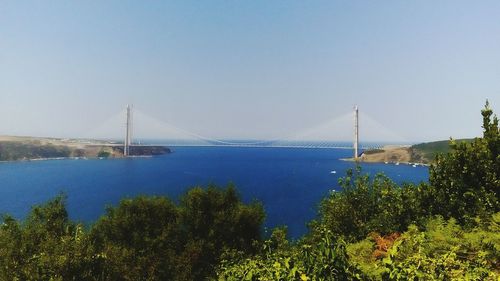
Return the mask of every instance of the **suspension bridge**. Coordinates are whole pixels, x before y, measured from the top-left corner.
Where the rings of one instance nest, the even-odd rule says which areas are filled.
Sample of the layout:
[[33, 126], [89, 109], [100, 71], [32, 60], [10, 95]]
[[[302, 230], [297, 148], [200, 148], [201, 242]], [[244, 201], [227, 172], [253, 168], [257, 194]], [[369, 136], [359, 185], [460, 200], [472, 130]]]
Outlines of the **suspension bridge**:
[[[104, 125], [100, 127], [101, 135], [98, 128], [90, 133], [89, 138], [102, 139], [108, 134], [114, 129], [119, 128], [118, 135], [122, 134], [124, 150], [124, 155], [128, 155], [131, 147], [136, 145], [145, 146], [166, 146], [170, 147], [183, 146], [200, 146], [250, 147], [295, 148], [322, 148], [353, 149], [353, 157], [358, 157], [360, 152], [367, 149], [380, 148], [381, 142], [360, 142], [360, 128], [368, 135], [378, 134], [380, 138], [390, 139], [394, 142], [406, 143], [406, 140], [377, 122], [371, 116], [360, 114], [357, 105], [353, 111], [314, 126], [294, 132], [285, 137], [266, 140], [251, 141], [219, 139], [205, 136], [180, 128], [162, 120], [150, 116], [128, 105], [125, 110], [106, 121]], [[145, 127], [149, 128], [149, 133], [141, 129]], [[146, 137], [151, 135], [154, 131], [154, 137]], [[363, 125], [360, 127], [360, 119]]]

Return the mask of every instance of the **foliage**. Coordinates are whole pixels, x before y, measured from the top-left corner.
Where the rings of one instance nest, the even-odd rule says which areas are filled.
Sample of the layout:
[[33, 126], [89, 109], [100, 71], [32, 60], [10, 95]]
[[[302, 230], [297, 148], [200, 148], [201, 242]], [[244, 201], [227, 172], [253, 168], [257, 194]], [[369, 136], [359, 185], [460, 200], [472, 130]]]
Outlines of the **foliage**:
[[499, 270], [500, 246], [500, 233], [498, 227], [500, 213], [496, 213], [491, 219], [486, 228], [478, 228], [468, 231], [459, 226], [454, 219], [446, 221], [439, 217], [429, 221], [424, 232], [420, 231], [414, 225], [399, 239], [389, 251], [389, 256], [382, 261], [386, 269], [382, 277], [386, 280], [475, 280], [498, 280], [500, 276]]
[[[417, 186], [409, 185], [398, 186], [382, 175], [371, 176], [361, 174], [360, 170], [350, 171], [340, 181], [341, 191], [332, 193], [321, 202], [318, 221], [313, 221], [311, 233], [305, 238], [314, 240], [322, 236], [314, 230], [323, 227], [353, 243], [348, 246], [350, 261], [362, 271], [368, 279], [381, 280], [452, 279], [464, 276], [469, 279], [495, 278], [498, 273], [498, 213], [491, 218], [493, 214], [499, 211], [498, 194], [500, 187], [499, 177], [500, 167], [500, 137], [497, 118], [492, 116], [492, 112], [487, 103], [482, 113], [484, 133], [482, 137], [469, 142], [451, 143], [452, 151], [447, 154], [438, 156], [430, 171], [430, 184], [424, 183]], [[400, 239], [396, 233], [403, 233]], [[436, 215], [441, 217], [428, 220]]]
[[243, 205], [240, 203], [235, 189], [231, 186], [223, 194], [214, 188], [209, 188], [205, 191], [200, 188], [195, 188], [189, 191], [181, 200], [181, 216], [183, 221], [181, 224], [184, 228], [184, 236], [190, 241], [198, 242], [194, 244], [188, 244], [187, 251], [189, 255], [185, 257], [192, 265], [192, 275], [198, 280], [214, 270], [213, 266], [219, 261], [219, 258], [225, 250], [233, 249], [250, 253], [254, 253], [254, 242], [260, 238], [261, 228], [264, 218], [264, 213], [263, 208], [260, 203], [255, 202], [249, 205]]
[[336, 234], [344, 236], [350, 241], [359, 241], [371, 232], [377, 232], [383, 235], [392, 233], [405, 231], [410, 224], [420, 225], [425, 218], [438, 215], [448, 218], [455, 218], [461, 225], [474, 226], [477, 217], [488, 219], [491, 214], [500, 211], [499, 197], [500, 183], [500, 136], [497, 117], [492, 117], [492, 112], [487, 103], [482, 111], [484, 132], [482, 137], [469, 142], [452, 143], [452, 152], [438, 155], [435, 162], [430, 169], [430, 184], [424, 183], [417, 186], [409, 185], [398, 186], [383, 175], [376, 175], [373, 179], [368, 175], [362, 175], [359, 168], [355, 171], [348, 171], [347, 176], [340, 180], [341, 191], [332, 193], [321, 202], [319, 221], [314, 223], [322, 224]]
[[106, 215], [101, 218], [93, 227], [90, 236], [97, 251], [102, 257], [102, 273], [107, 280], [155, 280], [155, 278], [166, 279], [172, 279], [170, 273], [174, 271], [176, 263], [174, 259], [177, 255], [175, 245], [170, 245], [169, 240], [173, 243], [179, 243], [178, 219], [179, 213], [174, 203], [165, 198], [157, 197], [148, 198], [144, 197], [138, 197], [134, 199], [122, 200], [118, 208], [109, 208]]
[[44, 205], [34, 207], [25, 221], [21, 223], [9, 216], [4, 217], [0, 230], [0, 280], [202, 280], [214, 274], [214, 267], [218, 264], [223, 251], [243, 251], [249, 254], [253, 253], [260, 240], [260, 230], [264, 217], [263, 207], [259, 203], [243, 204], [232, 185], [224, 190], [212, 186], [206, 189], [195, 188], [187, 192], [177, 205], [166, 197], [150, 197], [140, 196], [133, 199], [123, 199], [117, 207], [110, 207], [105, 214], [87, 231], [82, 225], [70, 222], [66, 209], [64, 196], [59, 196]]
[[348, 244], [347, 247], [348, 256], [351, 263], [355, 266], [365, 275], [366, 279], [373, 280], [381, 280], [381, 275], [385, 272], [385, 268], [381, 266], [374, 254], [376, 247], [375, 241], [373, 240], [373, 236], [369, 236], [369, 237], [363, 240], [353, 243]]
[[[450, 141], [446, 140], [442, 141], [439, 141], [424, 143], [413, 145], [409, 148], [412, 156], [412, 162], [431, 162], [435, 159], [438, 154], [445, 154], [451, 152], [452, 148], [450, 145]], [[460, 139], [455, 142], [472, 142], [472, 139]]]
[[111, 154], [111, 152], [103, 150], [102, 150], [98, 152], [97, 157], [99, 157], [108, 158]]
[[375, 241], [375, 251], [373, 252], [373, 256], [375, 259], [379, 259], [387, 256], [388, 254], [388, 250], [391, 248], [397, 238], [401, 237], [399, 233], [393, 233], [388, 235], [382, 236], [376, 233], [372, 233], [371, 235], [373, 240]]
[[367, 155], [381, 153], [386, 152], [382, 149], [368, 149], [370, 150], [363, 151], [363, 154]]
[[438, 155], [430, 170], [430, 183], [433, 189], [426, 199], [429, 212], [434, 215], [441, 215], [447, 218], [455, 218], [462, 224], [473, 225], [477, 216], [485, 218], [500, 210], [499, 199], [500, 193], [500, 134], [497, 117], [492, 117], [493, 113], [487, 102], [485, 107], [482, 111], [483, 121], [483, 137], [474, 139], [471, 143], [463, 142], [458, 143], [452, 142], [452, 152], [445, 155]]
[[273, 232], [271, 239], [265, 241], [261, 254], [248, 258], [238, 258], [232, 257], [223, 261], [218, 274], [218, 281], [255, 280], [267, 280], [286, 281], [299, 280], [303, 281], [310, 280], [318, 281], [341, 280], [359, 280], [361, 276], [358, 270], [349, 263], [346, 248], [346, 244], [342, 239], [338, 239], [334, 237], [332, 232], [325, 229], [319, 230], [321, 238], [313, 244], [307, 243], [303, 241], [293, 245], [281, 242], [283, 229], [278, 229]]
[[47, 158], [68, 157], [71, 155], [71, 151], [68, 147], [64, 146], [58, 146], [50, 144], [46, 144], [44, 145], [36, 143], [25, 142], [13, 142], [8, 141], [4, 142], [0, 142], [0, 161], [10, 161], [28, 159]]
[[453, 219], [447, 221], [440, 217], [429, 219], [421, 230], [415, 225], [410, 226], [408, 231], [399, 236], [387, 246], [384, 256], [378, 256], [380, 249], [380, 237], [387, 241], [387, 237], [382, 237], [372, 234], [364, 240], [348, 245], [349, 257], [354, 265], [358, 266], [365, 275], [372, 280], [497, 280], [500, 276], [500, 230], [499, 225], [500, 213], [497, 213], [480, 226], [470, 230], [466, 230]]
[[370, 232], [376, 232], [387, 234], [398, 231], [404, 231], [409, 224], [414, 222], [419, 216], [420, 209], [417, 194], [419, 187], [408, 185], [401, 187], [394, 183], [386, 176], [382, 174], [377, 174], [373, 179], [368, 175], [362, 175], [359, 168], [354, 172], [349, 170], [346, 176], [339, 181], [342, 190], [339, 192], [333, 192], [325, 199], [321, 202], [320, 209], [320, 221], [314, 223], [319, 223], [325, 226], [335, 234], [344, 236], [350, 241], [362, 239]]
[[94, 240], [97, 248], [105, 257], [103, 267], [106, 280], [200, 280], [213, 274], [214, 266], [218, 263], [223, 250], [253, 251], [253, 242], [260, 240], [260, 228], [264, 218], [262, 206], [257, 203], [243, 206], [233, 186], [223, 191], [213, 186], [206, 189], [193, 188], [182, 197], [178, 206], [166, 198], [160, 197], [140, 197], [133, 199], [123, 200], [117, 208], [110, 208], [105, 216], [100, 219], [92, 229], [91, 236]]
[[4, 216], [0, 232], [0, 276], [0, 280], [87, 280], [88, 270], [94, 261], [92, 257], [87, 255], [88, 242], [82, 225], [70, 222], [65, 208], [65, 200], [64, 196], [59, 196], [42, 206], [35, 206], [24, 223], [20, 223], [9, 216]]

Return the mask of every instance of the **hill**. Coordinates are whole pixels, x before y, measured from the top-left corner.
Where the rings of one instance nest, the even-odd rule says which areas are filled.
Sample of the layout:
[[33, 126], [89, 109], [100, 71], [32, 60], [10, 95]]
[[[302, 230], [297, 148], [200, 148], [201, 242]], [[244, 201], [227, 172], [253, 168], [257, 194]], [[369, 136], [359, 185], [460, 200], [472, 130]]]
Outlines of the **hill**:
[[[444, 140], [442, 141], [438, 141], [418, 144], [411, 146], [411, 149], [413, 162], [428, 162], [426, 163], [432, 162], [435, 157], [439, 152], [444, 154], [449, 152], [451, 148], [450, 147], [450, 140]], [[470, 142], [474, 139], [460, 139], [456, 142]]]
[[[66, 158], [102, 158], [119, 158], [123, 157], [123, 146], [118, 143], [106, 141], [75, 139], [42, 138], [34, 137], [0, 136], [0, 161], [38, 160], [43, 159]], [[165, 154], [171, 152], [168, 148], [160, 146], [132, 146], [130, 152], [132, 156], [148, 156]]]
[[[399, 163], [409, 163], [430, 164], [438, 153], [448, 153], [450, 150], [450, 140], [438, 141], [418, 144], [410, 146], [386, 146], [380, 149], [375, 149], [364, 151], [361, 157], [361, 161], [366, 162], [376, 162]], [[461, 139], [456, 142], [471, 142], [473, 139]]]

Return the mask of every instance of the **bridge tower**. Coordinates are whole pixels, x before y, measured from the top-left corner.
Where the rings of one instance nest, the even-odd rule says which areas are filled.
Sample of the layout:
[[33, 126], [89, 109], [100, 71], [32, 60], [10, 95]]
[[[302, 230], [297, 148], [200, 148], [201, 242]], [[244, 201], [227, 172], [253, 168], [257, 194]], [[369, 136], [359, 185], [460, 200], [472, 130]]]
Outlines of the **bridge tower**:
[[127, 105], [126, 112], [126, 133], [124, 145], [124, 156], [129, 156], [130, 154], [130, 148], [132, 141], [132, 107], [129, 105]]
[[359, 137], [359, 120], [358, 107], [359, 106], [355, 105], [354, 110], [354, 144], [353, 142], [354, 150], [354, 159], [357, 160], [358, 160], [358, 155]]

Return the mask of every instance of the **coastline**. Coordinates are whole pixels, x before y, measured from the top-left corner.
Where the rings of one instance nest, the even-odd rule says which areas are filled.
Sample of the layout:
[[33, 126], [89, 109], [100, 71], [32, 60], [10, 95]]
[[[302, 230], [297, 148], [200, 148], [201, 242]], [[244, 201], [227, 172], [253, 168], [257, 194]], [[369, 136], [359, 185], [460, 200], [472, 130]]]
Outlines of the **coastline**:
[[153, 146], [135, 145], [131, 147], [130, 156], [125, 157], [123, 151], [123, 145], [115, 142], [84, 139], [66, 139], [50, 138], [28, 137], [4, 136], [0, 136], [0, 163], [5, 162], [45, 161], [54, 160], [63, 160], [110, 159], [119, 159], [131, 157], [151, 157], [157, 155], [169, 154], [171, 151], [168, 147], [162, 146]]
[[153, 155], [130, 155], [132, 156], [124, 157], [57, 157], [35, 158], [28, 159], [6, 160], [0, 160], [0, 163], [5, 163], [26, 162], [35, 162], [50, 161], [71, 160], [117, 160], [121, 159], [140, 158], [151, 158], [155, 156]]
[[367, 164], [379, 164], [396, 165], [400, 165], [400, 164], [404, 165], [408, 165], [423, 166], [428, 167], [432, 164], [428, 163], [418, 162], [410, 162], [386, 161], [368, 161], [361, 159], [355, 160], [357, 159], [351, 158], [341, 158], [338, 160], [342, 161], [351, 162], [355, 162]]
[[379, 149], [373, 149], [364, 151], [359, 157], [358, 159], [350, 158], [339, 159], [345, 161], [365, 163], [379, 163], [399, 165], [402, 164], [416, 166], [429, 166], [432, 161], [430, 160], [413, 146], [403, 145], [389, 145], [383, 147]]

